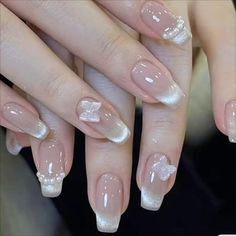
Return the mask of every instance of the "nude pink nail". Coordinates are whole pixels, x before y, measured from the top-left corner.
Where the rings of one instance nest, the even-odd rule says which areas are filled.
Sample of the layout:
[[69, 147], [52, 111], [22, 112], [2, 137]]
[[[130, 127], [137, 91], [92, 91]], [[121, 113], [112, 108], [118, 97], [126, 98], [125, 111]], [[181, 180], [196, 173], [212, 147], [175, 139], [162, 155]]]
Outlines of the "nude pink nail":
[[158, 36], [162, 38], [173, 42], [179, 45], [186, 43], [192, 36], [188, 29], [186, 28], [184, 20], [180, 17], [175, 16], [173, 13], [164, 6], [163, 5], [153, 1], [147, 1], [149, 2], [145, 2], [142, 8], [141, 12], [141, 16], [144, 23], [154, 32], [158, 34]]
[[16, 134], [14, 133], [16, 132], [11, 132], [7, 131], [6, 136], [6, 145], [8, 152], [12, 154], [13, 155], [18, 155], [22, 148], [22, 146], [17, 138]]
[[183, 92], [172, 78], [164, 72], [163, 72], [157, 67], [148, 61], [139, 61], [134, 67], [132, 71], [132, 78], [136, 85], [148, 94], [157, 100], [169, 106], [175, 107], [179, 105], [185, 96]]
[[159, 209], [162, 203], [165, 194], [166, 194], [168, 186], [168, 180], [172, 174], [176, 172], [176, 168], [174, 165], [170, 165], [169, 162], [168, 158], [163, 154], [159, 153], [154, 153], [156, 154], [151, 155], [147, 161], [144, 171], [143, 180], [142, 179], [141, 198], [141, 206], [146, 209], [155, 211]]
[[49, 131], [49, 129], [44, 122], [39, 119], [36, 115], [27, 109], [20, 105], [16, 103], [10, 102], [12, 103], [8, 103], [3, 106], [2, 114], [4, 118], [5, 119], [13, 125], [20, 129], [26, 133], [34, 137], [39, 139], [43, 139], [48, 135]]
[[37, 170], [38, 168], [37, 176], [41, 184], [41, 187], [42, 195], [46, 197], [56, 197], [61, 193], [63, 180], [65, 176], [65, 155], [63, 146], [61, 142], [57, 140], [45, 140], [40, 144], [36, 164], [37, 162]]
[[227, 130], [228, 138], [229, 136], [229, 141], [233, 143], [236, 143], [236, 100], [232, 100], [226, 104], [225, 111], [225, 125]]
[[110, 140], [114, 142], [119, 144], [123, 143], [128, 139], [130, 135], [130, 131], [129, 129], [125, 124], [118, 116], [108, 109], [100, 102], [94, 99], [90, 98], [85, 98], [79, 102], [77, 109], [77, 113], [80, 120], [87, 123], [88, 125], [101, 134]]
[[112, 174], [103, 174], [99, 179], [97, 183], [96, 190], [96, 204], [95, 209], [97, 225], [98, 230], [102, 232], [107, 232], [112, 233], [117, 231], [119, 224], [121, 215], [123, 198], [123, 189], [122, 184], [119, 178], [116, 176]]

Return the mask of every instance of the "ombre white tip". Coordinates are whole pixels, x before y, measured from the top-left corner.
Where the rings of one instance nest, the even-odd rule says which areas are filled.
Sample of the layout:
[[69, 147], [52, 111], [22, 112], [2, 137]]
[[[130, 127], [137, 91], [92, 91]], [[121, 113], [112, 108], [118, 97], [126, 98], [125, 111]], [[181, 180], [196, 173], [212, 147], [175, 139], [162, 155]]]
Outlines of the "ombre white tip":
[[107, 134], [107, 138], [115, 143], [120, 144], [122, 144], [126, 142], [130, 136], [131, 133], [129, 129], [124, 123], [120, 121], [120, 122], [116, 125], [120, 128], [116, 130], [116, 135], [113, 136], [111, 132], [111, 135], [109, 134]]
[[175, 108], [179, 107], [179, 106], [182, 102], [185, 97], [185, 95], [182, 91], [177, 84], [174, 84], [170, 86], [167, 92], [166, 92], [162, 95], [160, 95], [156, 98], [164, 104], [170, 107]]
[[32, 136], [38, 139], [43, 140], [46, 138], [49, 133], [50, 130], [49, 129], [43, 122], [39, 121], [38, 120], [37, 128], [37, 132], [33, 133], [30, 133]]
[[148, 210], [155, 211], [159, 210], [160, 207], [163, 201], [164, 196], [154, 194], [149, 191], [144, 187], [142, 187], [141, 192], [141, 207]]
[[116, 232], [119, 226], [120, 219], [120, 215], [116, 216], [107, 215], [103, 214], [100, 214], [96, 213], [96, 215], [97, 229], [101, 232], [109, 233], [113, 233]]
[[167, 28], [165, 33], [163, 34], [163, 38], [170, 41], [174, 42], [175, 44], [182, 45], [186, 43], [192, 36], [191, 32], [185, 27], [185, 23], [182, 17], [178, 17], [177, 21], [176, 26], [175, 28]]

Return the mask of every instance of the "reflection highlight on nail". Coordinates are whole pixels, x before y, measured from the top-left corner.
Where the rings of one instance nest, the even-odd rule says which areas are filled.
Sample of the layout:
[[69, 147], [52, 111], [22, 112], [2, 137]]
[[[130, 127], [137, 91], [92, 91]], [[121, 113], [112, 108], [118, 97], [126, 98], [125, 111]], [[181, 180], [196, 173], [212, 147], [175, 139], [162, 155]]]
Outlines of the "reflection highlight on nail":
[[159, 209], [162, 203], [164, 196], [166, 193], [168, 186], [168, 179], [169, 179], [171, 175], [175, 173], [177, 169], [174, 165], [170, 165], [169, 162], [168, 158], [163, 154], [159, 153], [155, 153], [148, 158], [144, 171], [144, 177], [142, 182], [141, 195], [141, 206], [146, 209], [155, 211]]
[[22, 148], [22, 146], [19, 142], [15, 133], [16, 132], [8, 131], [7, 130], [6, 137], [6, 146], [9, 153], [13, 155], [18, 155]]
[[90, 98], [83, 98], [78, 105], [77, 112], [79, 119], [80, 120], [87, 123], [88, 125], [101, 134], [110, 140], [116, 143], [121, 144], [125, 142], [129, 137], [130, 135], [130, 130], [125, 124], [118, 116], [108, 109], [100, 102], [94, 99]]
[[98, 230], [102, 232], [113, 233], [117, 231], [119, 224], [121, 215], [123, 196], [123, 187], [121, 182], [119, 178], [116, 176], [112, 174], [103, 174], [99, 179], [97, 183], [96, 190], [96, 209], [95, 209], [97, 225]]
[[37, 176], [40, 182], [41, 186], [42, 195], [46, 197], [56, 197], [61, 194], [63, 180], [65, 176], [65, 155], [63, 146], [61, 142], [57, 140], [46, 140], [41, 143], [39, 148], [38, 159], [38, 169]]

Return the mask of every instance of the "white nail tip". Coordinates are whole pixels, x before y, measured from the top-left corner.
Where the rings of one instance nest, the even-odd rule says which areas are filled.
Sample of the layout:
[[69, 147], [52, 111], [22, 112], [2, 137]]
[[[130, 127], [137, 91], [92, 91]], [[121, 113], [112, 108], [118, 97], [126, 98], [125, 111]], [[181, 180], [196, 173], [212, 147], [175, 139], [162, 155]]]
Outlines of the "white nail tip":
[[86, 122], [99, 122], [100, 120], [99, 110], [101, 107], [101, 102], [81, 101], [81, 107], [83, 110], [84, 111], [80, 114], [79, 119]]
[[43, 196], [48, 197], [56, 197], [60, 195], [62, 189], [62, 185], [64, 177], [65, 177], [65, 173], [63, 172], [59, 174], [56, 174], [55, 177], [51, 178], [48, 178], [44, 175], [39, 172], [36, 173], [38, 174], [36, 174], [40, 183], [41, 183], [41, 191]]
[[160, 207], [163, 201], [164, 196], [158, 195], [156, 195], [147, 190], [145, 187], [142, 187], [141, 192], [141, 204], [142, 208], [149, 210], [155, 211], [159, 210]]
[[101, 214], [96, 213], [96, 217], [97, 227], [100, 232], [113, 233], [117, 231], [119, 225], [120, 219], [120, 215], [118, 216], [113, 216], [109, 215]]
[[176, 26], [175, 28], [167, 28], [164, 34], [163, 33], [163, 38], [170, 41], [174, 42], [176, 44], [181, 45], [188, 41], [192, 36], [191, 32], [184, 26], [185, 23], [182, 17], [178, 17], [177, 21]]
[[17, 155], [18, 155], [22, 148], [22, 146], [18, 144], [17, 140], [14, 140], [14, 142], [12, 142], [7, 139], [6, 140], [6, 146], [9, 153], [16, 156]]
[[38, 132], [36, 133], [32, 133], [31, 135], [36, 138], [39, 139], [43, 140], [44, 139], [46, 138], [49, 133], [50, 130], [49, 129], [43, 122], [39, 121], [38, 124]]
[[229, 135], [229, 141], [232, 143], [236, 143], [236, 134], [234, 135]]
[[108, 133], [107, 138], [110, 140], [118, 144], [122, 144], [126, 142], [130, 136], [130, 134], [131, 134], [129, 129], [128, 128], [123, 122], [119, 122], [119, 124], [117, 124], [119, 128], [119, 130], [115, 136], [109, 135]]
[[164, 95], [157, 97], [157, 99], [168, 106], [175, 108], [177, 108], [181, 103], [185, 96], [185, 95], [182, 91], [177, 84], [173, 84], [173, 85], [169, 87], [169, 89]]

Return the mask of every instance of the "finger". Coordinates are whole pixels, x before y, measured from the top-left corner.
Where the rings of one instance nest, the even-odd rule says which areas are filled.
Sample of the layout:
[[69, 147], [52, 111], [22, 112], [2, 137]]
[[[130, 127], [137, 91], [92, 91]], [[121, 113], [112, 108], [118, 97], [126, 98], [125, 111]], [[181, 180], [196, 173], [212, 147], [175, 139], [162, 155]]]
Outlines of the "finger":
[[164, 5], [164, 1], [153, 1], [141, 0], [137, 1], [129, 0], [121, 1], [99, 0], [95, 0], [100, 4], [117, 17], [123, 22], [127, 24], [134, 29], [144, 35], [154, 38], [167, 40], [176, 44], [181, 45], [187, 42], [191, 38], [191, 34], [185, 25], [183, 18], [177, 16], [168, 8]]
[[[236, 37], [236, 33], [235, 10], [232, 1], [214, 1], [214, 3], [207, 1], [197, 1], [194, 5], [194, 11], [193, 20], [196, 27], [196, 33], [200, 40], [202, 46], [207, 55], [209, 65], [211, 80], [214, 115], [217, 127], [225, 134], [228, 135], [230, 142], [236, 142], [236, 71], [235, 67], [236, 63], [236, 50], [235, 45]], [[223, 16], [222, 20], [219, 20], [219, 15]]]
[[48, 134], [49, 130], [47, 126], [39, 117], [38, 113], [32, 105], [15, 91], [9, 87], [1, 81], [0, 82], [0, 125], [17, 132], [23, 132], [32, 136], [39, 139], [45, 139]]
[[[5, 58], [1, 62], [0, 69], [2, 74], [23, 90], [35, 98], [65, 120], [89, 135], [98, 138], [107, 138], [117, 143], [124, 142], [128, 137], [129, 132], [126, 126], [119, 117], [119, 115], [111, 105], [107, 102], [91, 88], [85, 83], [56, 56], [46, 46], [24, 23], [6, 8], [2, 4], [1, 9], [1, 19], [0, 23], [1, 33], [1, 58]], [[109, 119], [105, 119], [107, 114], [110, 114]], [[91, 107], [91, 104], [95, 105]]]
[[[183, 97], [183, 93], [173, 79], [171, 75], [164, 65], [159, 62], [146, 48], [123, 31], [95, 4], [91, 1], [49, 1], [45, 2], [41, 1], [4, 1], [4, 4], [16, 12], [25, 19], [36, 25], [55, 39], [84, 61], [93, 66], [117, 84], [134, 95], [139, 97], [146, 102], [155, 102], [160, 101], [168, 105], [173, 105], [168, 98], [175, 97], [174, 103], [180, 103]], [[156, 72], [158, 75], [157, 79], [158, 83], [152, 81], [144, 80], [149, 76]], [[65, 38], [65, 31], [67, 35]]]
[[12, 154], [13, 155], [18, 155], [22, 149], [22, 148], [30, 146], [29, 135], [23, 133], [15, 132], [11, 130], [8, 129], [6, 133], [6, 145], [8, 152]]
[[[141, 191], [141, 206], [146, 209], [151, 210], [158, 210], [163, 200], [164, 195], [168, 192], [173, 185], [183, 143], [186, 121], [187, 101], [188, 97], [191, 74], [192, 57], [191, 52], [192, 47], [191, 42], [185, 45], [183, 50], [163, 44], [158, 44], [154, 41], [146, 38], [144, 38], [143, 42], [145, 46], [169, 68], [175, 79], [181, 86], [183, 88], [186, 95], [186, 101], [180, 106], [176, 110], [172, 110], [160, 104], [143, 104], [143, 128], [141, 144], [140, 156], [137, 173], [137, 179], [138, 185]], [[187, 10], [185, 6], [185, 2], [171, 2], [170, 4], [175, 10], [181, 12], [187, 20]]]
[[[50, 133], [47, 139], [41, 142], [34, 139], [30, 139], [31, 143], [32, 151], [34, 159], [37, 169], [37, 176], [39, 180], [41, 185], [41, 189], [43, 196], [48, 197], [56, 197], [61, 193], [62, 189], [62, 185], [64, 177], [68, 174], [71, 168], [73, 159], [74, 141], [74, 128], [69, 124], [65, 121], [59, 117], [33, 98], [29, 98], [31, 102], [35, 105], [42, 118], [48, 125], [50, 129]], [[44, 41], [62, 60], [67, 65], [72, 68], [73, 64], [73, 57], [67, 50], [54, 40], [44, 33], [38, 30], [37, 33]]]
[[[132, 143], [131, 139], [126, 143], [119, 147], [110, 142], [103, 142], [86, 136], [86, 167], [88, 183], [88, 194], [90, 203], [96, 215], [97, 226], [99, 231], [104, 232], [115, 232], [118, 227], [121, 215], [127, 207], [129, 199], [130, 182], [132, 163]], [[124, 118], [132, 133], [133, 129], [134, 115], [135, 106], [133, 97], [115, 85], [104, 76], [91, 67], [86, 66], [84, 75], [87, 82], [93, 87], [107, 98], [117, 108]], [[132, 31], [127, 26], [126, 30], [131, 33]], [[133, 32], [133, 35], [138, 35]]]

